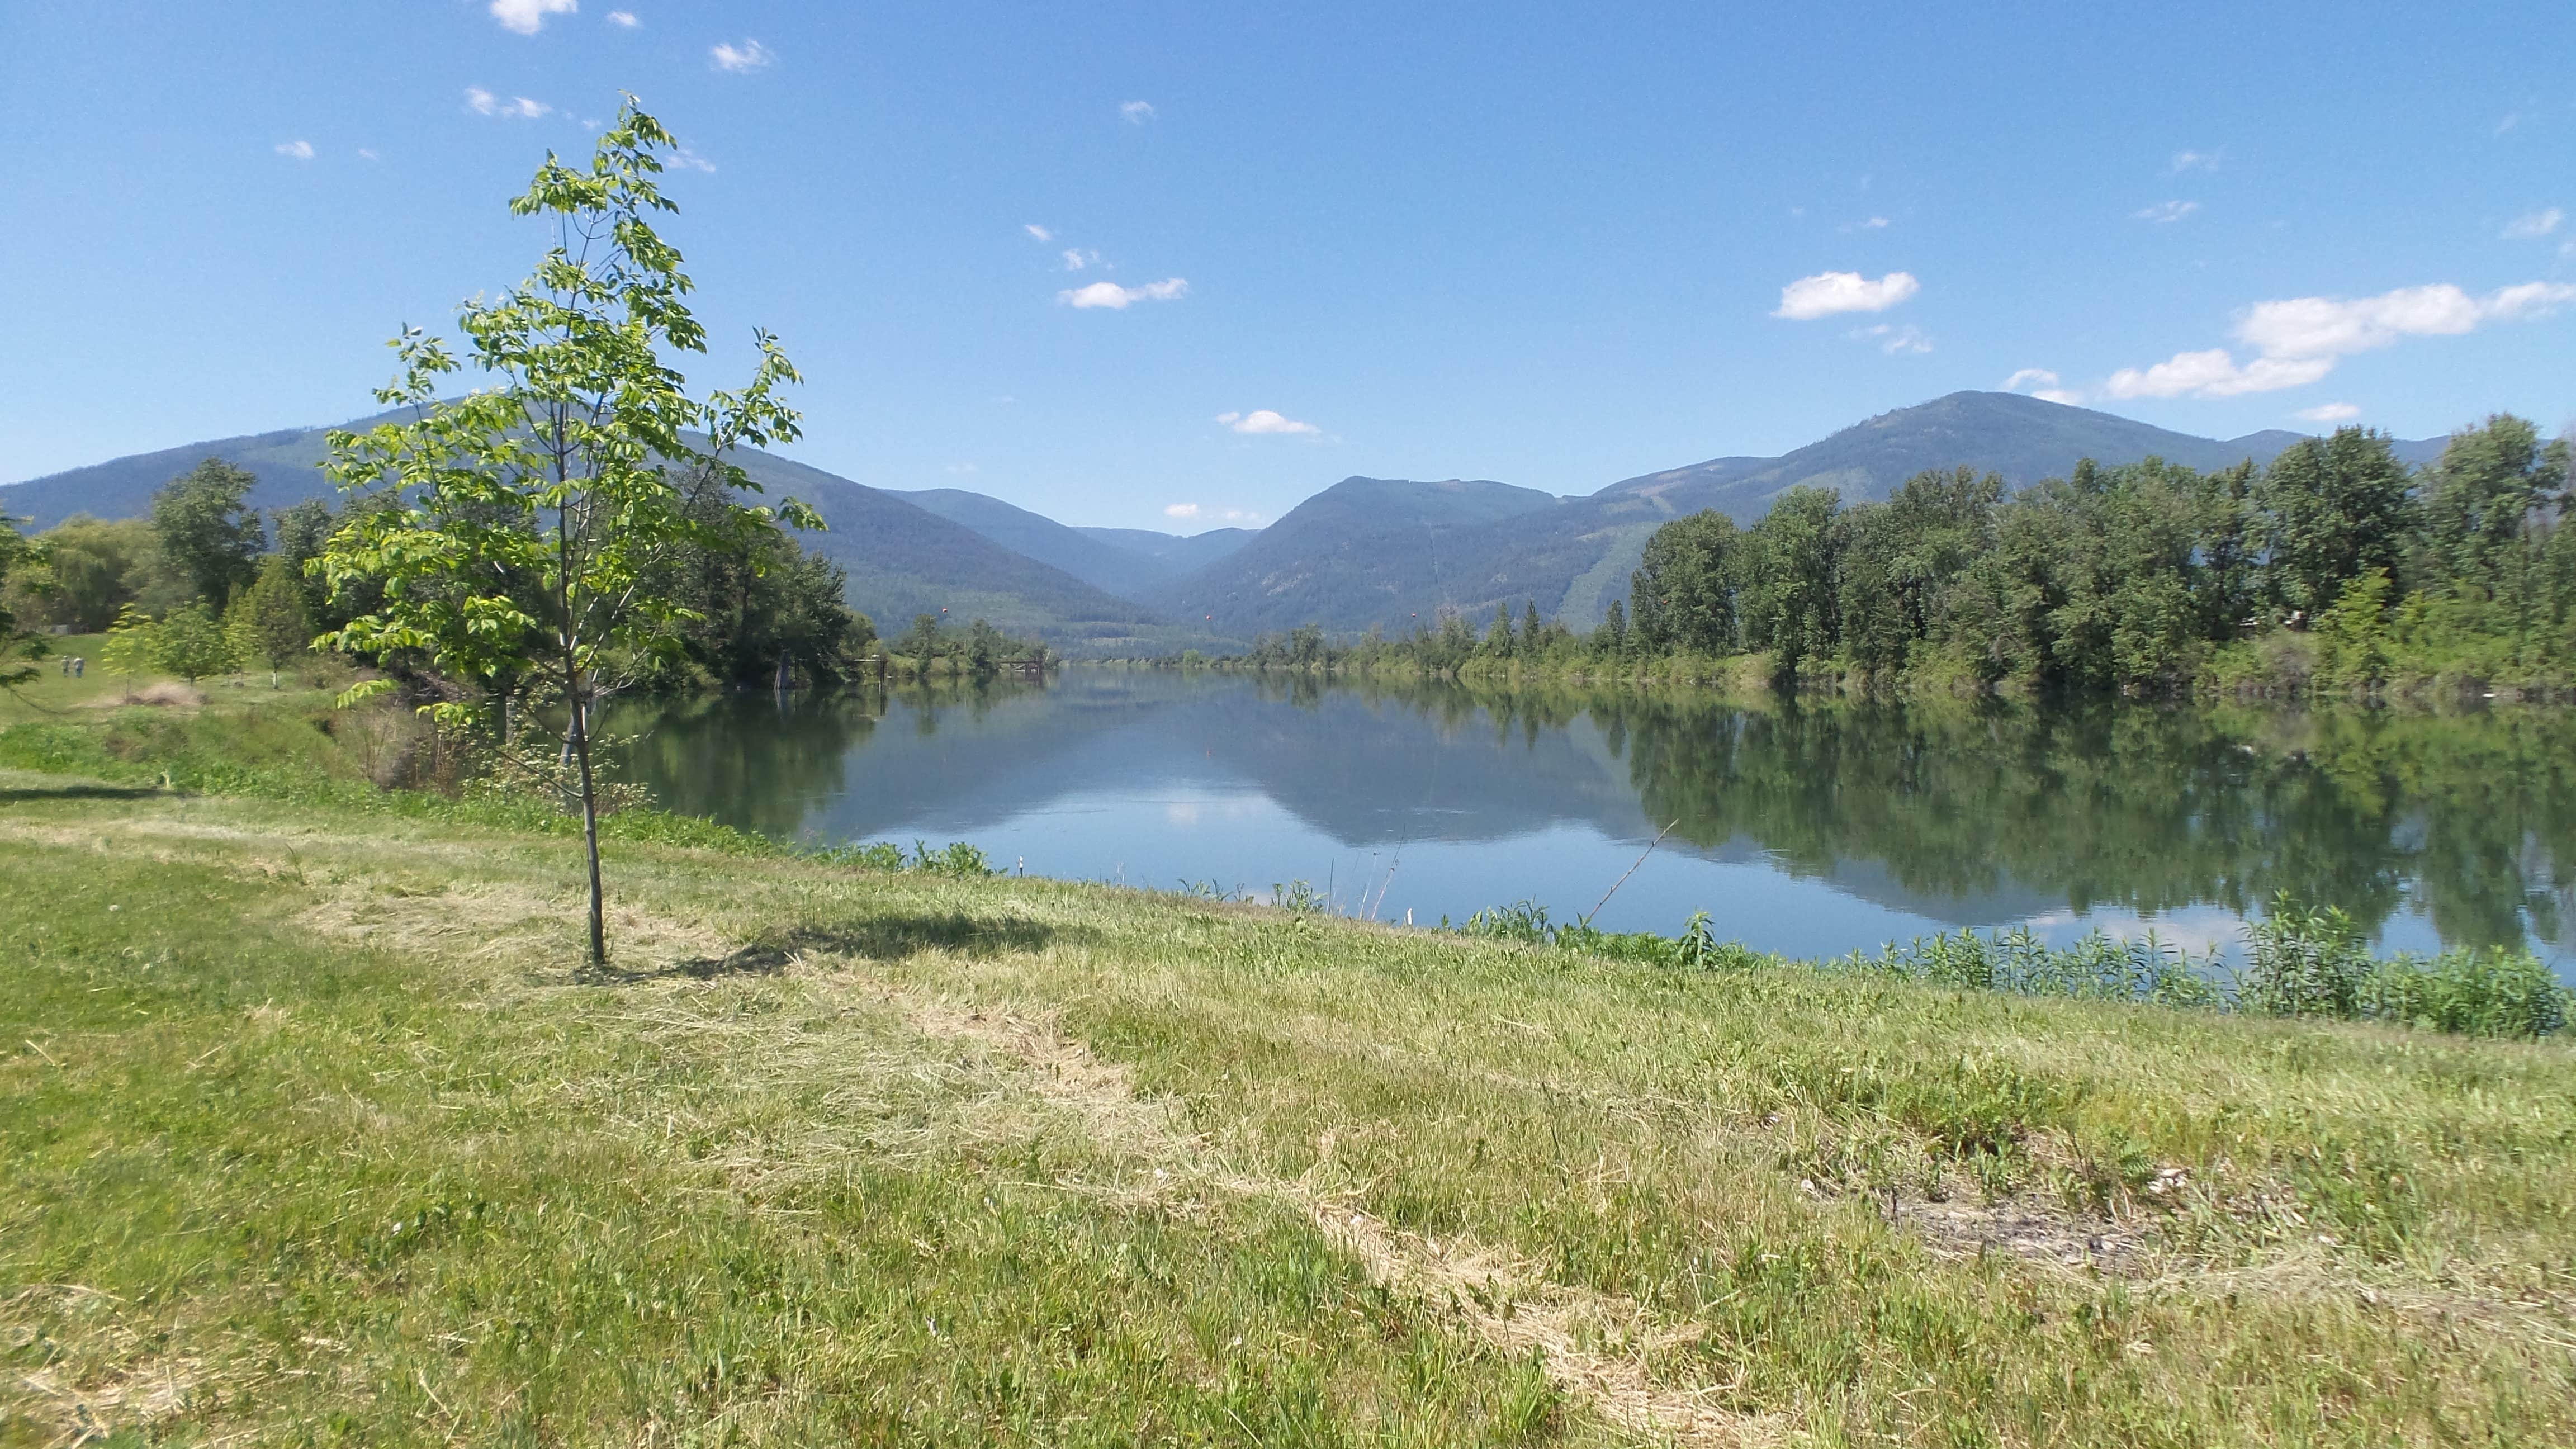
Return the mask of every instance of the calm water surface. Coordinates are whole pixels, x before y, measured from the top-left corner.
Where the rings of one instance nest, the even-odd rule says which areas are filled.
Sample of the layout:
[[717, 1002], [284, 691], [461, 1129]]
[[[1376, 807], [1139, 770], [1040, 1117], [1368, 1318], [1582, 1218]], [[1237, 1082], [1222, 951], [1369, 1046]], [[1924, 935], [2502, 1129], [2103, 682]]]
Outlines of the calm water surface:
[[1591, 909], [1667, 825], [1670, 831], [1598, 914], [1603, 928], [1671, 931], [1706, 909], [1724, 935], [1795, 956], [1831, 955], [1940, 930], [2023, 927], [2060, 941], [2094, 928], [2224, 948], [2277, 889], [2345, 908], [2389, 950], [2526, 940], [2568, 977], [2576, 946], [2576, 715], [2545, 710], [2451, 715], [1952, 704], [1749, 706], [1674, 694], [1343, 686], [1224, 676], [1072, 669], [1051, 683], [627, 706], [608, 728], [642, 735], [618, 765], [668, 806], [800, 842], [971, 840], [1007, 868], [1169, 889], [1196, 882], [1257, 897], [1303, 879], [1347, 912], [1427, 923], [1529, 898], [1564, 920]]

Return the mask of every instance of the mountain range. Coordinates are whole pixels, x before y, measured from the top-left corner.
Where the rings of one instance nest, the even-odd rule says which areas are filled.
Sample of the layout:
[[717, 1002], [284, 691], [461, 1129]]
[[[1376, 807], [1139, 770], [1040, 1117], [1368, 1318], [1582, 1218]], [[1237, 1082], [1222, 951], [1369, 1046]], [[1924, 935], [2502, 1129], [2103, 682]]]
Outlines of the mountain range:
[[[1836, 487], [1847, 501], [1884, 499], [1914, 473], [1963, 466], [1999, 473], [2015, 488], [2067, 473], [2081, 458], [2112, 466], [2154, 456], [2206, 470], [2270, 459], [2305, 436], [2279, 429], [2218, 441], [2011, 393], [1962, 392], [1877, 416], [1779, 457], [1730, 456], [1614, 482], [1594, 493], [1564, 497], [1496, 481], [1344, 478], [1261, 530], [1221, 529], [1185, 536], [1142, 530], [1069, 526], [987, 495], [955, 489], [881, 490], [763, 451], [737, 458], [772, 497], [794, 495], [815, 506], [830, 528], [803, 541], [848, 570], [850, 602], [893, 632], [924, 611], [1037, 635], [1067, 654], [1116, 655], [1208, 648], [1311, 622], [1342, 633], [1379, 625], [1398, 632], [1452, 609], [1478, 616], [1534, 599], [1542, 612], [1588, 628], [1623, 591], [1650, 534], [1669, 519], [1712, 508], [1749, 523], [1794, 486]], [[260, 479], [248, 501], [266, 510], [330, 492], [319, 470], [326, 429], [301, 427], [137, 454], [0, 488], [0, 510], [42, 529], [78, 512], [108, 518], [142, 515], [154, 491], [207, 456], [234, 462]], [[2413, 465], [2436, 460], [2447, 439], [2399, 440], [2397, 454]]]

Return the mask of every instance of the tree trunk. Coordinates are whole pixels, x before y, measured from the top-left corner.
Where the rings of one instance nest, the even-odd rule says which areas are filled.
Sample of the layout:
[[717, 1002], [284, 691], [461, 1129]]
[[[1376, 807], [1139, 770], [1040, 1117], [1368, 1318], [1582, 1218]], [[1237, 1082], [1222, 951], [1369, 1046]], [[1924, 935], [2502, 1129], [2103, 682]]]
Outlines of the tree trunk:
[[604, 929], [603, 887], [600, 861], [595, 787], [587, 725], [587, 701], [577, 701], [572, 708], [571, 743], [578, 763], [580, 792], [589, 889], [588, 932], [588, 963], [595, 969], [604, 969], [607, 963]]

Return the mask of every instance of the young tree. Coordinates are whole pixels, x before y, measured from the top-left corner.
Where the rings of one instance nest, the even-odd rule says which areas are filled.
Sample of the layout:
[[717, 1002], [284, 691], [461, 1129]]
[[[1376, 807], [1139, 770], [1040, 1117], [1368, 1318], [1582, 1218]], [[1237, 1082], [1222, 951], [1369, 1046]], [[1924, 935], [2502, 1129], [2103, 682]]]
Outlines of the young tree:
[[310, 575], [305, 565], [322, 554], [338, 524], [326, 502], [308, 498], [272, 514], [273, 555], [283, 559], [299, 589], [308, 618], [320, 621], [329, 617], [332, 597], [324, 580]]
[[235, 600], [227, 615], [226, 626], [235, 659], [245, 664], [264, 664], [272, 673], [272, 689], [278, 687], [279, 673], [287, 664], [306, 655], [315, 632], [306, 609], [300, 572], [282, 552], [270, 555], [255, 582]]
[[193, 684], [196, 680], [234, 669], [237, 657], [223, 625], [211, 608], [199, 601], [177, 608], [151, 628], [147, 650], [148, 662]]
[[[664, 352], [704, 352], [705, 330], [689, 311], [681, 254], [652, 230], [653, 214], [678, 210], [654, 181], [676, 140], [629, 96], [584, 170], [549, 155], [512, 211], [554, 222], [557, 239], [532, 276], [493, 301], [468, 302], [459, 319], [471, 365], [500, 385], [440, 402], [439, 385], [464, 366], [441, 341], [409, 328], [395, 342], [401, 373], [377, 398], [413, 408], [414, 420], [331, 435], [328, 470], [341, 490], [362, 497], [314, 565], [341, 597], [375, 582], [383, 597], [325, 640], [350, 651], [417, 655], [454, 680], [542, 680], [570, 711], [566, 742], [576, 765], [589, 891], [587, 956], [594, 968], [607, 962], [592, 735], [592, 710], [652, 656], [680, 647], [674, 627], [691, 613], [656, 587], [672, 557], [694, 548], [739, 549], [773, 525], [771, 510], [728, 504], [712, 517], [690, 511], [675, 475], [713, 468], [736, 494], [758, 488], [726, 455], [735, 448], [796, 439], [800, 419], [776, 394], [799, 377], [769, 332], [754, 333], [760, 360], [747, 387], [695, 400]], [[481, 710], [471, 700], [429, 707], [439, 718], [463, 723]], [[800, 526], [820, 526], [809, 508], [785, 499], [775, 516]], [[392, 687], [378, 680], [351, 695]]]
[[107, 631], [100, 658], [101, 667], [108, 672], [130, 676], [152, 666], [157, 627], [138, 605], [129, 602], [121, 606], [117, 617]]
[[265, 548], [264, 530], [257, 514], [245, 506], [244, 499], [258, 479], [251, 473], [211, 456], [161, 489], [153, 498], [151, 520], [164, 563], [182, 578], [192, 597], [203, 599], [212, 609], [223, 609], [234, 589], [246, 585], [256, 574], [258, 560]]

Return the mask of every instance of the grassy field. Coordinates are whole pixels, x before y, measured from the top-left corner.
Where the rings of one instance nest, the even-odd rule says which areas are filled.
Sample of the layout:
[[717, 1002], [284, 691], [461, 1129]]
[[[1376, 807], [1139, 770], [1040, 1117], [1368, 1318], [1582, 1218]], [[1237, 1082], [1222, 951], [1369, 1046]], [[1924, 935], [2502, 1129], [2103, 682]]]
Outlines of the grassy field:
[[1842, 972], [1695, 972], [1100, 886], [832, 866], [640, 816], [609, 849], [614, 974], [579, 974], [577, 852], [538, 821], [373, 790], [367, 730], [319, 726], [314, 694], [213, 685], [206, 707], [105, 708], [47, 677], [0, 720], [0, 1443], [569, 1443], [2350, 1445], [2576, 1443], [2576, 1048], [1937, 989]]

